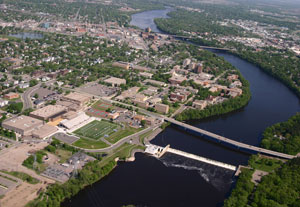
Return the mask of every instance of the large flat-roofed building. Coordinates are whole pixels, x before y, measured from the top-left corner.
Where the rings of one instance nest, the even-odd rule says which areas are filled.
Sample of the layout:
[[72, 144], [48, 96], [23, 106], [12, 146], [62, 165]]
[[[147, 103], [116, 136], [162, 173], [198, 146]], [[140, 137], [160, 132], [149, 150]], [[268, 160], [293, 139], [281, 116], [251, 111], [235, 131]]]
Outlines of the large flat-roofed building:
[[52, 134], [53, 134], [58, 130], [55, 126], [51, 126], [51, 125], [46, 124], [44, 125], [39, 128], [32, 131], [32, 136], [36, 138], [42, 139], [47, 137], [51, 135]]
[[63, 101], [67, 101], [80, 105], [78, 106], [83, 106], [85, 104], [92, 99], [91, 98], [91, 97], [80, 93], [74, 92], [72, 93], [71, 93], [67, 95], [62, 98]]
[[180, 84], [187, 79], [185, 78], [187, 77], [176, 75], [174, 77], [173, 75], [170, 79], [169, 77], [169, 82], [174, 85]]
[[75, 111], [73, 112], [79, 111], [82, 107], [79, 105], [73, 102], [67, 101], [57, 101], [56, 104], [57, 105], [65, 106], [68, 110], [69, 111]]
[[128, 70], [130, 66], [129, 63], [125, 62], [114, 62], [112, 65], [112, 66], [117, 67], [123, 68], [127, 70]]
[[151, 71], [151, 68], [141, 66], [135, 65], [131, 67], [135, 70], [143, 71], [143, 72], [147, 71]]
[[113, 86], [120, 86], [122, 84], [126, 84], [126, 80], [124, 79], [117, 78], [113, 77], [111, 77], [105, 80], [104, 81], [104, 82], [112, 85]]
[[193, 107], [197, 108], [195, 109], [200, 109], [200, 110], [204, 109], [207, 105], [207, 101], [203, 100], [195, 100], [192, 105], [193, 105]]
[[67, 107], [60, 105], [50, 105], [46, 106], [30, 113], [30, 116], [35, 118], [43, 120], [47, 120], [54, 121], [60, 118], [61, 118], [61, 116], [67, 112]]
[[43, 125], [43, 121], [29, 116], [21, 115], [22, 116], [11, 118], [13, 119], [6, 120], [2, 123], [2, 127], [6, 129], [11, 130], [23, 136], [30, 135], [33, 130], [37, 129]]

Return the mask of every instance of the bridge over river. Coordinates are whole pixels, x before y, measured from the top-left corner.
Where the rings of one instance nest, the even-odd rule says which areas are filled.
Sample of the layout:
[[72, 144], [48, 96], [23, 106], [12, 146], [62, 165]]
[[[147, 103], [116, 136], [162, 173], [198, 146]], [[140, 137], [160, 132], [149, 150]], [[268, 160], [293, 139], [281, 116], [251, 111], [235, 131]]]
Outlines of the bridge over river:
[[172, 118], [164, 117], [164, 120], [173, 124], [186, 131], [195, 135], [199, 136], [199, 135], [211, 141], [213, 141], [235, 149], [249, 153], [255, 154], [258, 153], [264, 154], [270, 156], [286, 159], [292, 159], [296, 157], [296, 156], [286, 154], [278, 152], [273, 151], [243, 143], [224, 137], [207, 131], [187, 124], [182, 122], [180, 122]]

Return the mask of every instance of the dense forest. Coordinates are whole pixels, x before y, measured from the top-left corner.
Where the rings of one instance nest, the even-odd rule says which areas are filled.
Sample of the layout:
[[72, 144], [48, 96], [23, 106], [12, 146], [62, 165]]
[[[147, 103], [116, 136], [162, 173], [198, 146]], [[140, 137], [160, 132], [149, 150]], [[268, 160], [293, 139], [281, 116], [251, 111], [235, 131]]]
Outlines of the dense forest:
[[253, 171], [246, 169], [242, 171], [236, 184], [235, 188], [232, 192], [230, 197], [224, 202], [224, 207], [245, 207], [249, 206], [256, 207], [300, 207], [300, 201], [299, 197], [300, 191], [300, 158], [296, 158], [283, 164], [280, 168], [263, 177], [261, 181], [258, 185], [254, 187], [254, 185], [251, 181]]
[[268, 73], [281, 81], [297, 94], [298, 97], [300, 97], [300, 59], [298, 58], [292, 53], [288, 51], [282, 51], [282, 53], [274, 53], [274, 50], [271, 48], [264, 50], [260, 52], [255, 52], [251, 50], [247, 49], [247, 50], [244, 49], [233, 52], [242, 58], [250, 62], [255, 64]]
[[300, 113], [298, 113], [292, 117], [287, 121], [286, 122], [278, 123], [274, 125], [269, 127], [265, 130], [263, 134], [263, 138], [261, 144], [262, 147], [276, 151], [294, 155], [300, 152]]
[[252, 175], [254, 171], [249, 169], [242, 169], [242, 171], [239, 177], [235, 187], [231, 194], [231, 195], [224, 203], [224, 207], [246, 207], [248, 203], [248, 199], [249, 195], [253, 192], [254, 187], [254, 183], [251, 182]]
[[243, 36], [242, 30], [235, 27], [226, 27], [222, 26], [214, 21], [215, 21], [214, 17], [210, 16], [203, 12], [192, 12], [182, 9], [178, 9], [167, 14], [172, 18], [162, 19], [155, 19], [155, 22], [160, 29], [167, 32], [174, 34], [182, 35], [186, 35], [184, 31], [189, 32], [194, 32], [203, 33], [208, 32], [213, 34], [230, 35], [239, 35]]

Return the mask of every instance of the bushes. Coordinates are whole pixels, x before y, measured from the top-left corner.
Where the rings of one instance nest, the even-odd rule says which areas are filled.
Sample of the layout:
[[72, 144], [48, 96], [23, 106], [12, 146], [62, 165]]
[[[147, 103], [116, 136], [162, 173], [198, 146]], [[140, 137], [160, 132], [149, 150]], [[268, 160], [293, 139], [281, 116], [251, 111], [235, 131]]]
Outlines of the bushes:
[[43, 162], [43, 158], [46, 154], [47, 155], [44, 151], [40, 150], [42, 151], [39, 151], [35, 153], [35, 158], [34, 155], [30, 155], [26, 160], [24, 160], [22, 165], [28, 168], [32, 169], [34, 168], [33, 164], [34, 166], [34, 162], [36, 158], [36, 162], [40, 164], [44, 163]]
[[11, 139], [16, 140], [16, 136], [15, 132], [11, 131], [5, 129], [0, 127], [0, 135]]

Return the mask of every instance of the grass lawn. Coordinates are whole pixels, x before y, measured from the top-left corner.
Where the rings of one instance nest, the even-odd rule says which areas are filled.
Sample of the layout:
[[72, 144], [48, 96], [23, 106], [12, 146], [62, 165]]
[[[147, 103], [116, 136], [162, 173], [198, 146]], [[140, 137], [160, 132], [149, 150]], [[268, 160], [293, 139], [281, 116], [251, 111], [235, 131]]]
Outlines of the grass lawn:
[[252, 155], [250, 159], [249, 160], [249, 164], [252, 168], [260, 170], [267, 172], [271, 172], [276, 169], [280, 167], [281, 166], [283, 162], [279, 160], [275, 159], [273, 159], [257, 156], [259, 155]]
[[116, 132], [112, 134], [108, 137], [104, 138], [109, 142], [111, 143], [115, 143], [117, 142], [121, 139], [128, 136], [138, 132], [144, 129], [142, 128], [138, 128], [138, 129], [130, 127], [126, 125], [125, 128], [126, 129], [121, 129]]
[[118, 128], [118, 125], [109, 122], [103, 121], [98, 121], [96, 120], [82, 127], [74, 132], [76, 134], [80, 136], [81, 137], [91, 138], [92, 139], [97, 140], [102, 137], [106, 135], [110, 135], [110, 134], [114, 133], [114, 129]]
[[76, 141], [73, 145], [81, 148], [90, 149], [99, 149], [104, 148], [109, 146], [105, 143], [99, 140], [97, 141], [87, 139], [83, 138], [80, 138], [80, 139]]
[[153, 133], [153, 130], [150, 130], [150, 131], [143, 133], [145, 134], [140, 135], [140, 143], [144, 143], [144, 139], [149, 136]]
[[11, 175], [18, 178], [31, 184], [35, 184], [39, 183], [39, 180], [23, 172], [13, 171], [7, 171], [1, 170], [1, 172]]
[[59, 157], [60, 161], [59, 159], [59, 163], [64, 163], [72, 156], [72, 152], [70, 151], [65, 150], [61, 149], [56, 149], [55, 153], [54, 154]]

